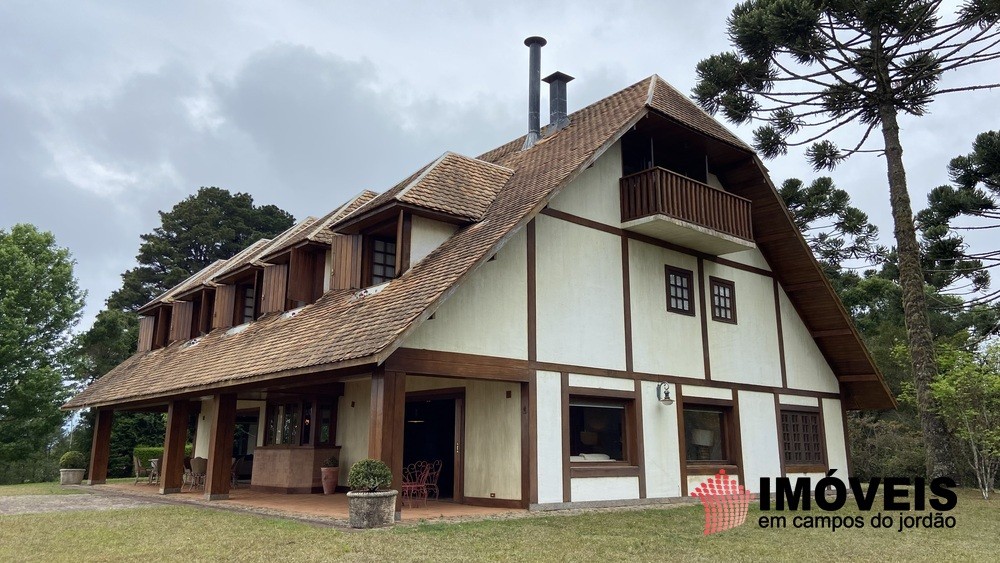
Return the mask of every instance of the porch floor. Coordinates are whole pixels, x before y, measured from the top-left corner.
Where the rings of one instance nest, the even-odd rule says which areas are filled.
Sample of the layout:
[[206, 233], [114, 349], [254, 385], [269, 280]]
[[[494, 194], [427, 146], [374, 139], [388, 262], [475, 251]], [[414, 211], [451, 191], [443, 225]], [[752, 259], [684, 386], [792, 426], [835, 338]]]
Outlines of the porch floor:
[[[157, 486], [141, 483], [115, 483], [92, 487], [97, 492], [152, 497], [172, 502], [180, 502], [222, 508], [227, 508], [296, 518], [329, 520], [335, 524], [346, 524], [348, 517], [348, 501], [346, 494], [338, 493], [333, 495], [313, 494], [289, 494], [252, 491], [247, 484], [230, 490], [229, 500], [206, 501], [202, 490], [187, 491], [166, 495], [159, 495]], [[429, 500], [425, 506], [418, 505], [412, 508], [403, 505], [401, 516], [404, 522], [425, 520], [478, 519], [526, 514], [527, 510], [466, 505], [448, 501]]]

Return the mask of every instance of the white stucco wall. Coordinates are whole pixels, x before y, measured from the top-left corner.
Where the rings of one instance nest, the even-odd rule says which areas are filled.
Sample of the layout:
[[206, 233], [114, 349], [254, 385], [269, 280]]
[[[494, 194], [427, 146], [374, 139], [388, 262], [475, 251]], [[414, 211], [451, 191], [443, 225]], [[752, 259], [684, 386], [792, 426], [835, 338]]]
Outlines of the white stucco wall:
[[[693, 491], [700, 485], [705, 482], [714, 475], [688, 475], [687, 480], [687, 490], [689, 495]], [[727, 471], [727, 476], [738, 485], [743, 484], [740, 481], [738, 474], [729, 474]]]
[[647, 498], [680, 497], [680, 474], [679, 433], [677, 421], [677, 405], [663, 405], [657, 400], [656, 393], [657, 382], [641, 381], [640, 385], [642, 401], [642, 415], [646, 489]]
[[537, 371], [536, 398], [537, 433], [536, 439], [538, 500], [538, 504], [563, 502], [563, 484], [562, 477], [563, 463], [561, 397], [561, 374], [554, 372]]
[[845, 480], [849, 477], [848, 471], [847, 450], [845, 441], [843, 413], [841, 409], [841, 401], [837, 399], [831, 399], [823, 398], [822, 403], [822, 410], [826, 439], [828, 463], [829, 468], [838, 470], [835, 476]]
[[762, 476], [770, 479], [781, 476], [780, 451], [777, 435], [777, 417], [773, 394], [744, 391], [738, 392], [743, 468], [746, 488], [754, 492], [759, 492], [759, 481]]
[[794, 395], [780, 394], [779, 399], [780, 404], [785, 405], [792, 405], [816, 407], [819, 407], [819, 399], [815, 397], [811, 397]]
[[411, 221], [410, 250], [410, 266], [414, 266], [450, 237], [456, 231], [456, 226], [451, 224], [413, 215]]
[[711, 320], [710, 311], [708, 325], [712, 380], [727, 381], [781, 387], [781, 377], [777, 330], [777, 321], [773, 293], [773, 281], [767, 277], [705, 261], [706, 307], [712, 307], [709, 292], [709, 275], [734, 282], [738, 325]]
[[629, 391], [635, 391], [635, 384], [634, 380], [612, 377], [598, 376], [570, 373], [568, 382], [571, 387], [581, 387]]
[[526, 236], [523, 230], [509, 240], [498, 253], [496, 259], [485, 263], [449, 297], [435, 313], [434, 318], [426, 321], [405, 341], [404, 347], [496, 356], [527, 360], [527, 275]]
[[[355, 462], [368, 457], [369, 429], [371, 389], [371, 382], [369, 378], [345, 382], [345, 394], [339, 399], [336, 444], [342, 447], [341, 451], [340, 466], [349, 469]], [[340, 471], [339, 481], [342, 486], [347, 484], [348, 471]]]
[[771, 271], [771, 268], [762, 254], [757, 248], [738, 252], [730, 253], [723, 256], [724, 259], [765, 270]]
[[193, 457], [197, 457], [208, 458], [211, 435], [211, 422], [214, 417], [214, 402], [210, 399], [203, 399], [201, 402], [201, 409], [197, 419], [197, 425], [195, 443]]
[[[634, 369], [639, 372], [699, 378], [704, 378], [704, 368], [700, 321], [701, 310], [698, 301], [697, 258], [634, 240], [629, 240], [629, 265], [633, 360]], [[693, 272], [695, 317], [667, 311], [666, 277], [665, 265], [686, 269]]]
[[731, 389], [706, 387], [684, 384], [681, 390], [683, 398], [700, 398], [730, 400], [733, 400], [733, 392]]
[[536, 296], [537, 356], [539, 361], [624, 370], [625, 360], [623, 287], [620, 237], [540, 214], [536, 219]]
[[622, 176], [620, 142], [610, 147], [598, 160], [558, 194], [549, 204], [551, 208], [616, 227], [621, 225], [620, 193], [619, 181]]
[[571, 478], [571, 502], [615, 500], [639, 499], [639, 493], [638, 477], [602, 477], [598, 478]]
[[839, 385], [836, 378], [805, 325], [793, 307], [784, 291], [780, 289], [779, 294], [787, 376], [787, 380], [789, 388], [839, 393]]

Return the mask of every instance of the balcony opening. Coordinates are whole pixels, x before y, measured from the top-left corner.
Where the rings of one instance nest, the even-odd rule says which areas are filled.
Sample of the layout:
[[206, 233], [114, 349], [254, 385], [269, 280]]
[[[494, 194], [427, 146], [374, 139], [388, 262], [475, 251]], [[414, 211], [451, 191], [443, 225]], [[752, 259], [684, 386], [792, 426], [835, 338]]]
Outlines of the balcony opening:
[[623, 175], [626, 176], [656, 167], [663, 168], [702, 183], [706, 183], [708, 179], [707, 157], [703, 148], [695, 146], [690, 140], [679, 136], [662, 134], [657, 131], [632, 130], [622, 137], [622, 161]]

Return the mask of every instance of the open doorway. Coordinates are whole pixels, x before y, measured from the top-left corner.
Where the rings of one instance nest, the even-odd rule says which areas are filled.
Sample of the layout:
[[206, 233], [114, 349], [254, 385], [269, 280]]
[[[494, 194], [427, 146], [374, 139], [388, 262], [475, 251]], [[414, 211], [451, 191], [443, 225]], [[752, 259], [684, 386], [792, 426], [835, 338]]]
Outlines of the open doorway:
[[404, 437], [403, 460], [404, 466], [419, 461], [433, 462], [439, 459], [442, 463], [442, 469], [437, 482], [441, 499], [452, 499], [459, 502], [463, 501], [462, 468], [462, 458], [464, 450], [464, 389], [435, 392], [412, 392], [407, 394], [404, 421]]

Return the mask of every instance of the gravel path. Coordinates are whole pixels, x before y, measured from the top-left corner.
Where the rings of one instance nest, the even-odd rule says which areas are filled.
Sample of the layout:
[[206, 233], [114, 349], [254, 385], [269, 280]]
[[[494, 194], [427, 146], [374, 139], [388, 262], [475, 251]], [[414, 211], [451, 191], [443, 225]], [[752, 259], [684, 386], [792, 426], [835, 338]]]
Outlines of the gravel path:
[[79, 510], [115, 510], [151, 506], [158, 504], [134, 497], [116, 496], [109, 496], [93, 494], [70, 494], [66, 495], [29, 495], [0, 497], [0, 515], [32, 514], [39, 513]]

